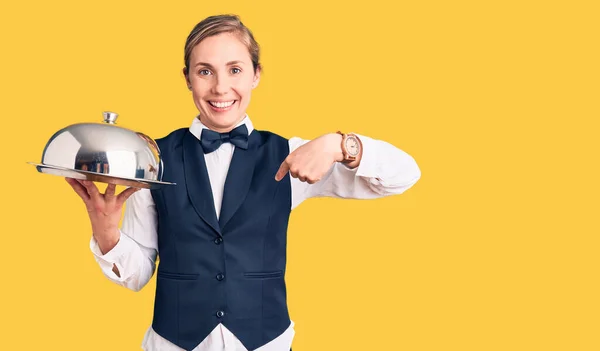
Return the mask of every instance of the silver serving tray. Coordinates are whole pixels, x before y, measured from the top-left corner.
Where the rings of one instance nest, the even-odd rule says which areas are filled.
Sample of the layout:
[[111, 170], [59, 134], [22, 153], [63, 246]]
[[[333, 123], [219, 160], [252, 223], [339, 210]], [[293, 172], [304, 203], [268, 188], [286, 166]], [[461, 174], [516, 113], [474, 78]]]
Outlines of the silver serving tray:
[[175, 185], [177, 184], [175, 183], [166, 182], [154, 180], [144, 180], [137, 178], [118, 177], [96, 172], [72, 169], [57, 166], [31, 162], [26, 163], [36, 166], [37, 170], [42, 173], [77, 179], [94, 181], [99, 182], [126, 186], [138, 188], [153, 189], [158, 189], [166, 186]]

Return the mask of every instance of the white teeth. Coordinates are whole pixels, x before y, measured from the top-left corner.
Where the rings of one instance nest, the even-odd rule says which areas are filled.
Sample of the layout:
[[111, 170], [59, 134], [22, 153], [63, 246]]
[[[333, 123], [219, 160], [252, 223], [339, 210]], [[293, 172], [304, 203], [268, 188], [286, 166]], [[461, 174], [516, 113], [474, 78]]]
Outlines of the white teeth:
[[209, 101], [210, 104], [215, 107], [220, 108], [225, 108], [230, 106], [236, 101], [234, 100], [227, 102], [217, 102]]

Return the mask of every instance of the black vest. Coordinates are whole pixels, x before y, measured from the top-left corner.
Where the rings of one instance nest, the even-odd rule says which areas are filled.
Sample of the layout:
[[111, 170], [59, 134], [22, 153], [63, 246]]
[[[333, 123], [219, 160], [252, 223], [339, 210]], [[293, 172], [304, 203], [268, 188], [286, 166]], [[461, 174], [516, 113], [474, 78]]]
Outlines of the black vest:
[[247, 150], [236, 148], [226, 177], [221, 212], [218, 220], [215, 212], [213, 198], [202, 149], [198, 140], [186, 127], [175, 131], [157, 141], [164, 165], [162, 180], [178, 184], [151, 191], [157, 209], [159, 260], [152, 327], [161, 336], [184, 349], [191, 350], [204, 340], [219, 323], [223, 323], [251, 351], [269, 342], [284, 332], [291, 325], [287, 307], [285, 277], [286, 265], [286, 235], [291, 206], [291, 190], [289, 174], [278, 183], [274, 178], [279, 166], [289, 154], [288, 140], [269, 132], [253, 130], [249, 137], [249, 146]]

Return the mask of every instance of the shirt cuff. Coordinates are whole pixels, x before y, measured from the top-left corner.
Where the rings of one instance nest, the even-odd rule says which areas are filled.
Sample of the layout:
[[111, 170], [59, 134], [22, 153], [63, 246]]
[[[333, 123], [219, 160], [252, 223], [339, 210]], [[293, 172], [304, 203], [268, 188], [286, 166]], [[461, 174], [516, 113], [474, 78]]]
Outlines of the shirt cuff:
[[[104, 274], [108, 277], [116, 281], [123, 281], [127, 278], [125, 275], [125, 270], [122, 262], [126, 260], [126, 256], [134, 250], [135, 242], [125, 234], [119, 229], [120, 237], [116, 245], [110, 251], [105, 254], [102, 254], [97, 241], [92, 234], [90, 242], [90, 248], [96, 260], [100, 266]], [[113, 272], [113, 265], [116, 265], [121, 276], [120, 277]]]

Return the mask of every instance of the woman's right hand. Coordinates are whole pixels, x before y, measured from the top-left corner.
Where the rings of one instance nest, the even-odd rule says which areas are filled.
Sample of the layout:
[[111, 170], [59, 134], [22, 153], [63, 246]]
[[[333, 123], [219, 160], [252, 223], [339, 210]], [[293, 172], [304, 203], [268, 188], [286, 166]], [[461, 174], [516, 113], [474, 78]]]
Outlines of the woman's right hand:
[[93, 235], [97, 242], [102, 253], [105, 254], [113, 248], [118, 243], [120, 236], [118, 228], [122, 213], [124, 203], [131, 195], [141, 189], [132, 187], [128, 188], [117, 195], [115, 193], [116, 185], [109, 183], [103, 195], [92, 181], [86, 180], [81, 180], [65, 177], [67, 182], [82, 199], [85, 204], [91, 222]]

